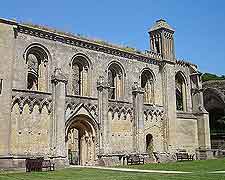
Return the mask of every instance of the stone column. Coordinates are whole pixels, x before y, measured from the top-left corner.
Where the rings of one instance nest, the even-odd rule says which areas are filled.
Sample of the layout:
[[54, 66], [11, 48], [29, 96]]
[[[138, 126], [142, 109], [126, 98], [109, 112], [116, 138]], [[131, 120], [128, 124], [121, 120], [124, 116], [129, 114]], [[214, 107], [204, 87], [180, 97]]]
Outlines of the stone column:
[[52, 149], [54, 149], [54, 155], [57, 167], [58, 166], [63, 166], [67, 164], [67, 156], [65, 140], [65, 107], [66, 89], [66, 85], [67, 81], [65, 76], [62, 74], [61, 69], [57, 68], [56, 68], [53, 76], [52, 77], [52, 85], [53, 89], [52, 93], [53, 97], [53, 111], [52, 132]]
[[167, 146], [165, 150], [172, 152], [176, 150], [176, 138], [177, 140], [176, 133], [176, 105], [175, 86], [175, 77], [174, 64], [172, 63], [165, 63], [161, 70], [162, 72], [162, 85], [163, 93], [162, 91], [163, 97], [163, 104], [165, 112], [165, 122], [163, 123], [166, 123], [167, 139]]
[[144, 115], [143, 110], [144, 100], [143, 98], [144, 90], [139, 86], [137, 82], [135, 82], [132, 88], [133, 100], [134, 117], [133, 126], [133, 150], [134, 152], [143, 153], [145, 152], [145, 145], [144, 128]]
[[99, 154], [110, 154], [111, 152], [111, 144], [112, 132], [112, 128], [111, 121], [109, 121], [108, 116], [108, 92], [109, 88], [108, 84], [104, 79], [104, 77], [100, 76], [98, 82], [97, 81], [98, 99], [98, 114], [100, 126], [100, 135], [99, 140], [100, 150]]
[[88, 81], [88, 67], [83, 67], [82, 76], [82, 95], [84, 96], [88, 96], [89, 95], [88, 92], [88, 84], [89, 86]]
[[211, 149], [210, 134], [209, 120], [208, 113], [205, 109], [203, 103], [203, 98], [202, 85], [200, 79], [200, 73], [196, 73], [191, 75], [192, 85], [192, 96], [193, 110], [197, 118], [198, 134], [198, 140], [199, 148], [202, 149]]

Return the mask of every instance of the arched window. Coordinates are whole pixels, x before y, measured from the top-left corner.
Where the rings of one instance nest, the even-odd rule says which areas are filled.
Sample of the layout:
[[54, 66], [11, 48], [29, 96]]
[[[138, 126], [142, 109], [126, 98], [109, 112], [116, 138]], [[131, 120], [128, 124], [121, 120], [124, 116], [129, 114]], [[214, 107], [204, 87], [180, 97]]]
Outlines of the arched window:
[[186, 111], [186, 87], [185, 80], [181, 72], [178, 72], [175, 77], [176, 94], [176, 109], [180, 111]]
[[86, 58], [82, 56], [77, 56], [73, 59], [72, 66], [72, 94], [77, 95], [85, 96], [89, 96], [90, 95], [89, 88], [89, 64]]
[[35, 46], [29, 49], [26, 54], [27, 72], [27, 89], [31, 90], [46, 91], [47, 91], [48, 82], [47, 71], [47, 66], [48, 58], [47, 54], [41, 47]]
[[123, 95], [123, 83], [124, 75], [122, 69], [118, 64], [114, 63], [113, 63], [109, 66], [108, 71], [108, 83], [110, 88], [109, 89], [109, 99], [118, 99], [122, 97]]
[[152, 73], [148, 70], [144, 70], [141, 75], [141, 86], [144, 90], [144, 103], [148, 103], [149, 104], [154, 103], [154, 84]]

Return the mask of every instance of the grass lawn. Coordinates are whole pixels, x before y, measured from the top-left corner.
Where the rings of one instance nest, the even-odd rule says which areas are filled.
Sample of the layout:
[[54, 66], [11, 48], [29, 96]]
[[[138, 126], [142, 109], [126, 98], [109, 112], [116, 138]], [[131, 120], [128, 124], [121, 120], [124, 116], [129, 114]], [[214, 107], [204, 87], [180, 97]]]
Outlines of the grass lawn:
[[216, 171], [225, 171], [225, 159], [220, 159], [216, 160], [210, 160], [202, 161], [198, 160], [194, 161], [183, 161], [172, 163], [167, 163], [153, 164], [135, 165], [121, 166], [119, 167], [129, 168], [142, 169], [146, 170], [150, 169], [155, 170], [165, 170], [182, 171], [191, 172], [200, 173]]
[[194, 173], [190, 174], [170, 174], [148, 173], [121, 172], [115, 171], [94, 169], [78, 168], [70, 168], [54, 171], [56, 172], [43, 172], [21, 173], [4, 173], [0, 174], [0, 180], [75, 180], [73, 179], [80, 180], [183, 180], [195, 180], [193, 179], [200, 180], [225, 180], [225, 174], [209, 174], [208, 172], [219, 170], [225, 170], [225, 159], [220, 160], [197, 161], [189, 162], [181, 162], [165, 164], [148, 164], [136, 166], [125, 166], [131, 168], [148, 169], [169, 170], [190, 171]]

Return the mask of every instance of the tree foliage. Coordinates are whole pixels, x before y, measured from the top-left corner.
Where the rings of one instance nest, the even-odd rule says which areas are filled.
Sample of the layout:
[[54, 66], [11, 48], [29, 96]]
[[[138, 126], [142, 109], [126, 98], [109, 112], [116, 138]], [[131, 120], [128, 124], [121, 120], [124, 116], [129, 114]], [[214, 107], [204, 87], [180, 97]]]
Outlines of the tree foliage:
[[211, 80], [225, 80], [225, 75], [219, 76], [218, 76], [215, 74], [208, 73], [204, 73], [202, 76], [202, 80], [203, 82]]

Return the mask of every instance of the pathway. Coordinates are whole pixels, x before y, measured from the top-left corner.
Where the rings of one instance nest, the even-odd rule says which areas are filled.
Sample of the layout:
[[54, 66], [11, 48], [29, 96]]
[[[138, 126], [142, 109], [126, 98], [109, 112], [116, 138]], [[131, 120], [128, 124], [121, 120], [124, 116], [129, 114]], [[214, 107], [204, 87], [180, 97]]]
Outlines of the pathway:
[[123, 168], [113, 168], [109, 167], [93, 166], [78, 166], [72, 165], [69, 167], [84, 168], [91, 168], [95, 169], [110, 170], [116, 171], [129, 172], [135, 172], [150, 173], [155, 173], [170, 174], [185, 174], [190, 173], [192, 172], [177, 171], [173, 171], [157, 170], [143, 170], [139, 169]]

